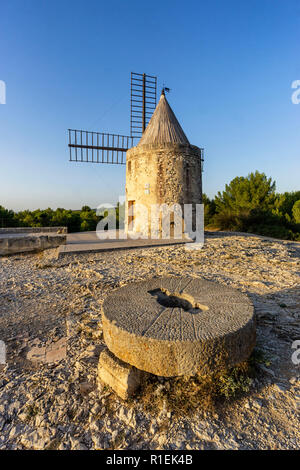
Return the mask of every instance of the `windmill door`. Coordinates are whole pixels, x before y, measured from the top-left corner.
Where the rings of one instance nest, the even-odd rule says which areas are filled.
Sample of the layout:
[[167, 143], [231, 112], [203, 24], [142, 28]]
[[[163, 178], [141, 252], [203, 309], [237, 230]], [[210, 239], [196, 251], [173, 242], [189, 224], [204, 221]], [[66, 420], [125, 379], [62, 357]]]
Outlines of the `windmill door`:
[[133, 230], [134, 225], [135, 209], [135, 202], [134, 200], [130, 200], [129, 202], [128, 200], [128, 228], [129, 230]]

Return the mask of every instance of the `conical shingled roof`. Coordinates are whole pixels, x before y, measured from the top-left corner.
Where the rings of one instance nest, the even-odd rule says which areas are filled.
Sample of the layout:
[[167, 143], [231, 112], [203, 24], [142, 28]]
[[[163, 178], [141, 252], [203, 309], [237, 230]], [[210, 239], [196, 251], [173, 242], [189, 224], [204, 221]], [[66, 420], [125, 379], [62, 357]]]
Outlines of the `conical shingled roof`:
[[144, 132], [138, 145], [153, 144], [177, 143], [186, 144], [190, 144], [176, 117], [169, 104], [165, 96], [164, 92], [162, 92], [160, 99], [156, 108], [145, 131]]

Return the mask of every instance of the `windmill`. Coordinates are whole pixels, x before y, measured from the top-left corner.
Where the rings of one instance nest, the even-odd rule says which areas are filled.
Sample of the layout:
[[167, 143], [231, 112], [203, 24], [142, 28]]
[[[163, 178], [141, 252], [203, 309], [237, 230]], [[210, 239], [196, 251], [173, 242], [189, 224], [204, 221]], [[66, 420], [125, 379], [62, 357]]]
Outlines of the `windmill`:
[[[204, 156], [204, 149], [191, 144], [185, 134], [166, 98], [165, 93], [171, 90], [164, 86], [157, 106], [156, 107], [157, 89], [157, 78], [146, 74], [131, 73], [130, 136], [114, 134], [69, 129], [69, 139], [70, 161], [94, 163], [119, 164], [123, 165], [127, 163], [126, 169], [125, 206], [125, 232], [142, 234], [147, 237], [150, 229], [149, 220], [153, 207], [164, 207], [168, 205], [172, 208], [176, 203], [181, 211], [181, 218], [191, 209], [191, 218], [190, 225], [193, 231], [197, 221], [197, 206], [202, 204], [202, 176]], [[165, 225], [160, 220], [158, 230], [159, 235], [163, 235]], [[184, 220], [180, 220], [181, 230], [185, 230], [186, 224]], [[138, 213], [138, 207], [144, 207], [142, 215]], [[139, 144], [133, 144], [136, 138], [140, 139]], [[175, 221], [169, 221], [171, 226]]]
[[128, 149], [134, 146], [134, 140], [140, 138], [145, 130], [150, 119], [156, 107], [157, 93], [157, 77], [145, 74], [131, 72], [131, 78], [130, 87], [131, 91], [130, 110], [130, 135], [115, 134], [73, 129], [68, 129], [68, 134], [69, 160], [73, 162], [78, 162], [126, 165], [126, 153]]

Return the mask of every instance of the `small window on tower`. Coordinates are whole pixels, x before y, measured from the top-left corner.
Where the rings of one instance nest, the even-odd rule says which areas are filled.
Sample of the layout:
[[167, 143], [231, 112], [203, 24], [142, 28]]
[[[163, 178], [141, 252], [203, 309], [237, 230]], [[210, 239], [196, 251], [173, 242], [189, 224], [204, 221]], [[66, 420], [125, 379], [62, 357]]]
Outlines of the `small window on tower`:
[[132, 172], [131, 171], [131, 162], [128, 162], [128, 173]]
[[190, 168], [188, 165], [186, 168], [186, 189], [189, 190], [190, 188]]

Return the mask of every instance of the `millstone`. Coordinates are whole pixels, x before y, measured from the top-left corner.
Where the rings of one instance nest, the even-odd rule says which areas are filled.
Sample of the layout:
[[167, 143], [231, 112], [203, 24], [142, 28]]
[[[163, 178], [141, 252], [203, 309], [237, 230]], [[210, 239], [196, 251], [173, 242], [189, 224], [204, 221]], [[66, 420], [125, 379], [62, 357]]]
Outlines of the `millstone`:
[[205, 375], [241, 362], [247, 359], [256, 343], [254, 308], [247, 295], [228, 287], [209, 281], [191, 278], [173, 277], [164, 277], [130, 284], [115, 290], [105, 299], [102, 310], [104, 339], [110, 351], [120, 359], [142, 370], [161, 376], [191, 375], [198, 373]]

